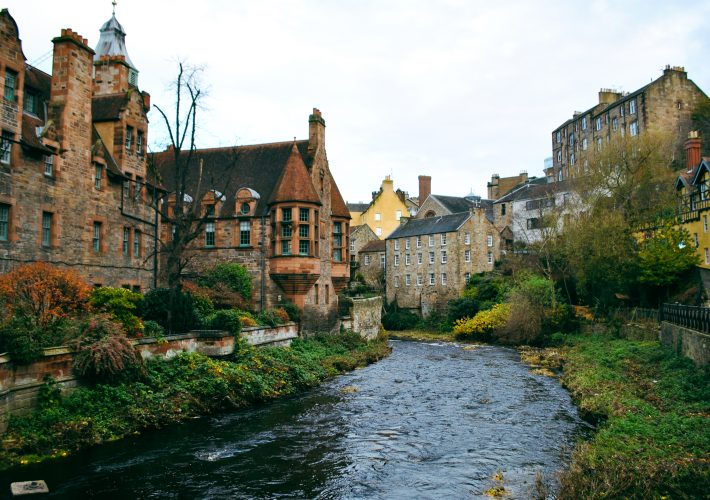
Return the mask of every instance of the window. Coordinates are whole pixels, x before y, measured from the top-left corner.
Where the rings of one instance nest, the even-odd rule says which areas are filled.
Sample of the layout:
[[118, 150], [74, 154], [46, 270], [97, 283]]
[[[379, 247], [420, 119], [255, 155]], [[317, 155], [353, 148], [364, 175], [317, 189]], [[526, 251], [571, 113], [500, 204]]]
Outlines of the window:
[[618, 118], [616, 117], [615, 116], [612, 120], [612, 128], [613, 130], [617, 130], [618, 128]]
[[125, 144], [125, 150], [130, 151], [132, 147], [133, 135], [133, 127], [129, 126], [126, 127]]
[[411, 284], [411, 276], [410, 274], [406, 274], [405, 277], [405, 284], [406, 286], [410, 286]]
[[411, 265], [411, 257], [409, 253], [405, 254], [405, 265], [407, 266]]
[[208, 217], [214, 217], [215, 213], [215, 207], [213, 204], [209, 204], [205, 206], [205, 216]]
[[281, 233], [282, 238], [291, 238], [292, 234], [292, 227], [289, 225], [285, 225], [281, 227]]
[[602, 143], [602, 138], [597, 138], [596, 142], [597, 148], [598, 151], [602, 149], [602, 147], [603, 141]]
[[396, 213], [396, 220], [400, 220], [402, 216], [402, 212], [401, 210], [397, 210]]
[[433, 264], [435, 261], [435, 253], [433, 252], [429, 252], [429, 264]]
[[16, 101], [16, 95], [17, 73], [9, 69], [6, 69], [5, 81], [4, 92], [4, 99], [11, 101]]
[[699, 238], [697, 233], [694, 233], [693, 238], [694, 236], [694, 245], [697, 249], [699, 246]]
[[540, 218], [530, 218], [526, 220], [526, 228], [529, 229], [539, 229], [542, 227], [541, 220]]
[[464, 282], [467, 284], [469, 284], [471, 278], [471, 274], [470, 272], [466, 272], [464, 275]]
[[575, 137], [574, 133], [571, 133], [569, 136], [569, 144], [570, 146], [574, 146], [575, 142]]
[[708, 231], [708, 217], [709, 216], [705, 215], [703, 217], [703, 228], [705, 233], [709, 232]]
[[596, 131], [600, 131], [602, 127], [602, 121], [601, 117], [597, 117], [595, 121], [595, 129]]
[[586, 130], [587, 128], [587, 118], [585, 117], [583, 117], [581, 121], [581, 126], [582, 130]]
[[365, 266], [369, 266], [370, 264], [370, 257], [367, 253], [364, 257], [364, 264]]
[[468, 263], [469, 262], [471, 262], [471, 251], [469, 250], [465, 250], [464, 253], [464, 261]]
[[[240, 246], [249, 246], [251, 243], [251, 236], [250, 221], [240, 221]], [[288, 229], [290, 230], [290, 226]]]
[[350, 244], [350, 250], [351, 254], [355, 252], [355, 245], [356, 241], [355, 239], [351, 239]]
[[102, 224], [99, 222], [93, 222], [93, 249], [96, 253], [101, 251], [101, 234]]
[[303, 225], [299, 225], [299, 238], [308, 239], [309, 237], [309, 225], [307, 225], [301, 224]]
[[638, 123], [639, 122], [635, 121], [630, 124], [629, 131], [631, 136], [637, 136], [638, 134]]
[[559, 143], [561, 142], [561, 133], [562, 132], [558, 131], [556, 133], [556, 142]]
[[706, 265], [710, 264], [710, 252], [708, 248], [705, 248], [704, 251], [705, 263]]
[[377, 227], [375, 232], [377, 236], [381, 236], [382, 234], [382, 229], [381, 227]]
[[140, 155], [142, 155], [143, 152], [144, 134], [142, 131], [137, 131], [136, 140], [136, 153]]
[[405, 241], [405, 249], [408, 250], [410, 249], [410, 241], [411, 240], [407, 239]]
[[634, 114], [636, 113], [636, 100], [634, 99], [629, 102], [629, 114], [633, 115]]
[[309, 255], [310, 245], [310, 241], [306, 240], [302, 240], [300, 241], [299, 242], [299, 255], [303, 256], [307, 256]]
[[429, 285], [435, 285], [435, 274], [433, 273], [429, 273]]
[[448, 281], [447, 277], [447, 273], [442, 273], [441, 276], [441, 284], [443, 285], [447, 285]]
[[138, 258], [141, 254], [141, 231], [137, 229], [134, 230], [133, 247], [133, 256]]
[[434, 245], [434, 236], [430, 235], [428, 238], [428, 245], [429, 247], [433, 247]]
[[506, 205], [507, 204], [503, 203], [501, 205], [501, 216], [506, 215]]
[[44, 155], [44, 175], [48, 177], [53, 177], [54, 157], [53, 155]]
[[443, 234], [441, 234], [440, 241], [442, 246], [447, 244], [447, 234], [445, 233]]
[[582, 150], [586, 151], [588, 148], [588, 140], [585, 136], [582, 141]]
[[557, 153], [557, 162], [560, 163], [562, 159], [562, 153], [560, 149]]
[[290, 255], [291, 253], [291, 241], [289, 240], [283, 240], [281, 243], [281, 254], [284, 255]]
[[395, 276], [394, 279], [394, 286], [398, 288], [400, 285], [400, 281], [399, 276]]
[[421, 240], [421, 236], [417, 236], [416, 239], [416, 248], [421, 248], [422, 244]]
[[9, 237], [10, 213], [10, 205], [4, 204], [0, 204], [0, 241], [8, 241]]
[[471, 241], [471, 238], [470, 233], [465, 233], [464, 236], [464, 244], [469, 245], [470, 245]]
[[333, 251], [333, 261], [336, 262], [342, 262], [343, 258], [342, 257], [342, 249], [340, 248], [335, 248]]
[[207, 222], [205, 226], [205, 246], [209, 247], [213, 247], [215, 244], [215, 222]]
[[318, 284], [314, 284], [314, 304], [318, 304], [319, 302], [319, 288]]
[[488, 247], [492, 247], [493, 245], [493, 236], [491, 235], [487, 235], [487, 245]]
[[102, 172], [102, 168], [100, 164], [95, 164], [95, 172], [94, 181], [95, 189], [100, 190], [101, 188]]
[[290, 208], [282, 208], [282, 221], [285, 222], [291, 222], [292, 220], [292, 209]]
[[242, 215], [246, 215], [249, 214], [250, 210], [250, 206], [249, 203], [245, 202], [243, 202], [240, 207], [240, 212]]
[[493, 253], [489, 251], [487, 254], [487, 260], [488, 264], [493, 264]]
[[26, 88], [24, 96], [23, 105], [24, 110], [35, 115], [39, 115], [38, 109], [39, 111], [40, 98], [38, 94]]
[[416, 277], [416, 286], [422, 286], [423, 282], [422, 277], [420, 274], [417, 274]]
[[397, 267], [399, 266], [399, 255], [394, 255], [394, 266]]
[[377, 212], [379, 213], [375, 213], [375, 221], [381, 221], [381, 213]]
[[446, 250], [442, 250], [441, 255], [441, 263], [443, 264], [447, 263], [447, 252]]
[[386, 259], [385, 253], [381, 253], [380, 256], [380, 268], [385, 269]]
[[309, 218], [310, 210], [306, 208], [300, 208], [299, 211], [299, 221], [304, 222], [308, 222]]
[[573, 152], [570, 156], [570, 165], [575, 165], [576, 159], [575, 155]]
[[[142, 184], [142, 178], [138, 176], [136, 176], [134, 192], [134, 200], [138, 202], [141, 198], [143, 182]], [[213, 211], [212, 216], [214, 216], [214, 205], [212, 205]]]
[[11, 160], [12, 145], [13, 137], [13, 133], [6, 131], [2, 131], [2, 135], [0, 141], [0, 163], [6, 164], [10, 164]]
[[418, 253], [417, 256], [417, 264], [420, 265], [423, 263], [423, 257], [422, 253]]
[[122, 252], [124, 256], [128, 256], [129, 255], [130, 247], [130, 228], [126, 227], [124, 227], [123, 231]]
[[624, 117], [625, 113], [625, 106], [626, 105], [622, 104], [619, 109], [621, 118], [622, 117]]
[[52, 224], [53, 214], [48, 212], [42, 212], [42, 227], [41, 240], [42, 246], [47, 247], [51, 246]]
[[395, 251], [399, 250], [399, 240], [395, 240], [394, 243], [394, 249]]

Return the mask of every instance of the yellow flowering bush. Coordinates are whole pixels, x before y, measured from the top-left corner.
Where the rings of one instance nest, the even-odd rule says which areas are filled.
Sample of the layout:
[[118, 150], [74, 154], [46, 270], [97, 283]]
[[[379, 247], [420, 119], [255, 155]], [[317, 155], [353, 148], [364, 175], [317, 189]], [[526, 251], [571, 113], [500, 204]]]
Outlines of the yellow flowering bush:
[[453, 331], [457, 338], [483, 338], [488, 336], [505, 326], [510, 313], [510, 305], [506, 303], [495, 304], [491, 309], [478, 312], [473, 318], [468, 317], [456, 320]]

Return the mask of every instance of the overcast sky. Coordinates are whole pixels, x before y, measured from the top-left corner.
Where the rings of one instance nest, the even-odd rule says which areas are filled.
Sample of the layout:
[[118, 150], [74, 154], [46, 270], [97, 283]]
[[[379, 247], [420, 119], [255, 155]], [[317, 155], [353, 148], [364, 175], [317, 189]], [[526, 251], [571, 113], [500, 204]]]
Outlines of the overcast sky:
[[[417, 195], [417, 174], [432, 175], [432, 193], [463, 196], [471, 190], [484, 197], [491, 173], [542, 175], [543, 160], [551, 155], [550, 132], [577, 111], [594, 106], [601, 86], [632, 91], [660, 76], [665, 64], [684, 66], [695, 83], [710, 93], [710, 1], [605, 1], [351, 0], [236, 1], [204, 0], [119, 0], [115, 14], [127, 33], [127, 51], [140, 72], [139, 87], [151, 94], [153, 102], [168, 108], [173, 100], [168, 88], [180, 59], [204, 67], [203, 82], [209, 93], [200, 119], [200, 148], [308, 138], [307, 118], [314, 106], [320, 108], [327, 123], [326, 144], [331, 169], [344, 197], [350, 202], [367, 201], [386, 175], [392, 174], [396, 186]], [[51, 72], [51, 39], [68, 26], [96, 45], [100, 26], [112, 16], [109, 0], [4, 0], [18, 24], [27, 61]], [[165, 145], [163, 131], [151, 125], [151, 146], [157, 150]], [[159, 116], [150, 112], [151, 123], [156, 126]]]

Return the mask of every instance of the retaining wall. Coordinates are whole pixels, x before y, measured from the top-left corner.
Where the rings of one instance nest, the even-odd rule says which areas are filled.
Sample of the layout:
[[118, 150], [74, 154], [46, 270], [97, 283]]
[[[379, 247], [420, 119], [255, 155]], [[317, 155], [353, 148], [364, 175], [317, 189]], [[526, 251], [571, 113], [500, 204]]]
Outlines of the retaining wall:
[[361, 336], [369, 340], [374, 339], [379, 333], [381, 326], [381, 315], [383, 304], [383, 298], [379, 296], [365, 299], [353, 299], [353, 304], [351, 314], [351, 327], [352, 331], [359, 333]]
[[672, 347], [676, 353], [692, 359], [698, 366], [702, 366], [710, 364], [710, 335], [693, 330], [664, 321], [661, 324], [661, 328], [659, 337], [662, 344]]
[[[16, 365], [7, 354], [0, 354], [0, 433], [6, 430], [9, 415], [22, 415], [30, 413], [36, 406], [38, 394], [46, 376], [50, 376], [57, 382], [60, 389], [65, 393], [81, 384], [72, 373], [74, 352], [69, 347], [56, 347], [44, 349], [44, 356], [39, 360], [28, 365]], [[169, 359], [181, 352], [196, 352], [213, 357], [227, 356], [234, 351], [235, 341], [234, 335], [223, 331], [206, 330], [208, 331], [192, 331], [185, 334], [167, 336], [162, 338], [146, 338], [134, 340], [134, 344], [145, 360], [156, 357]], [[260, 346], [287, 345], [298, 336], [298, 325], [293, 322], [272, 328], [256, 327], [244, 328], [240, 335], [251, 345]]]

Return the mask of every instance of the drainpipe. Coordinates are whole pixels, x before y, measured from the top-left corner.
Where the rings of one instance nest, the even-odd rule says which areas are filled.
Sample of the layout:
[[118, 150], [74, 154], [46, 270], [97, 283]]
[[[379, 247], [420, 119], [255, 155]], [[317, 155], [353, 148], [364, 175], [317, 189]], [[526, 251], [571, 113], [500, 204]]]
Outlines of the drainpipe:
[[266, 258], [265, 237], [266, 226], [265, 221], [265, 216], [261, 215], [261, 232], [260, 236], [261, 256], [261, 273], [260, 296], [260, 310], [263, 311], [265, 310], [265, 276], [266, 272], [265, 267]]

